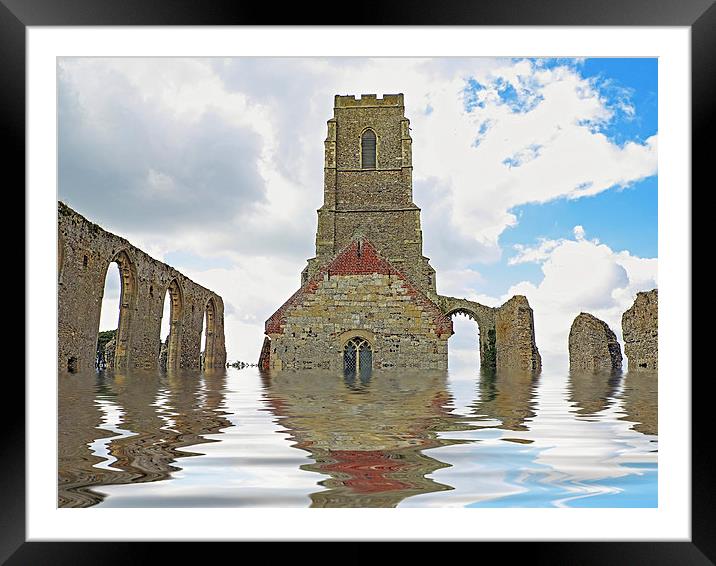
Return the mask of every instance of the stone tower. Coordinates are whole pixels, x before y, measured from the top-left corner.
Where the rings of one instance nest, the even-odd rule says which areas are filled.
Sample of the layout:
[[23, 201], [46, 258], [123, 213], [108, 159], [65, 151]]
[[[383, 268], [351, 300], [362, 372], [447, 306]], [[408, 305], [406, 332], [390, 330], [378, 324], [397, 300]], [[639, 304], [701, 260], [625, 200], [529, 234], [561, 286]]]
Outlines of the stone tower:
[[335, 96], [333, 117], [328, 122], [324, 166], [324, 203], [318, 211], [316, 254], [302, 271], [300, 288], [265, 322], [266, 335], [258, 364], [264, 369], [324, 369], [362, 372], [366, 369], [395, 367], [429, 369], [447, 369], [447, 340], [453, 333], [451, 316], [459, 311], [478, 323], [481, 365], [491, 369], [516, 369], [532, 372], [541, 370], [541, 359], [534, 340], [533, 313], [525, 297], [517, 295], [496, 309], [467, 300], [437, 295], [435, 272], [422, 252], [420, 210], [412, 200], [412, 142], [408, 120], [405, 116], [403, 93], [394, 95]]
[[343, 369], [359, 371], [375, 367], [447, 368], [447, 341], [452, 332], [452, 321], [430, 297], [435, 297], [435, 271], [423, 255], [420, 210], [412, 200], [412, 155], [409, 121], [405, 116], [403, 94], [380, 97], [375, 95], [335, 96], [334, 116], [328, 122], [328, 133], [325, 143], [324, 181], [324, 203], [319, 210], [315, 257], [310, 259], [301, 276], [301, 287], [266, 323], [266, 338], [260, 362], [261, 367], [276, 369]]
[[309, 260], [302, 274], [303, 285], [357, 235], [369, 240], [388, 262], [407, 276], [423, 292], [435, 292], [435, 272], [422, 252], [422, 234], [420, 220], [420, 210], [413, 201], [412, 186], [412, 151], [409, 121], [405, 116], [403, 93], [378, 98], [374, 95], [363, 95], [358, 99], [353, 96], [335, 96], [334, 115], [328, 122], [324, 167], [324, 202], [318, 213], [318, 226], [316, 238], [316, 257]]

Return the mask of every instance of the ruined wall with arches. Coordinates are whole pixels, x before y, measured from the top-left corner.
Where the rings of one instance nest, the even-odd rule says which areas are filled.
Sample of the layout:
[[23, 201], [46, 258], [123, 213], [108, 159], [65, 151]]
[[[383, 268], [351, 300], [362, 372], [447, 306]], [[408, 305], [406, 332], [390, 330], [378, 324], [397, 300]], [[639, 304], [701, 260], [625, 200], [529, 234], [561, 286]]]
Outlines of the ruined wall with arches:
[[94, 368], [97, 341], [106, 274], [112, 263], [118, 264], [121, 281], [120, 310], [116, 340], [115, 367], [119, 369], [156, 368], [159, 360], [161, 322], [165, 295], [168, 291], [172, 305], [169, 344], [168, 367], [199, 369], [202, 330], [206, 311], [210, 311], [206, 343], [205, 368], [224, 367], [226, 360], [224, 332], [224, 305], [220, 296], [196, 283], [175, 269], [153, 258], [124, 239], [104, 230], [79, 214], [60, 201], [58, 207], [58, 371], [80, 371]]
[[432, 297], [446, 315], [451, 316], [458, 313], [464, 314], [477, 323], [479, 330], [480, 352], [480, 363], [483, 368], [489, 369], [537, 372], [541, 371], [541, 357], [535, 342], [534, 319], [533, 312], [526, 297], [522, 295], [516, 295], [499, 307], [489, 307], [470, 300], [438, 295]]

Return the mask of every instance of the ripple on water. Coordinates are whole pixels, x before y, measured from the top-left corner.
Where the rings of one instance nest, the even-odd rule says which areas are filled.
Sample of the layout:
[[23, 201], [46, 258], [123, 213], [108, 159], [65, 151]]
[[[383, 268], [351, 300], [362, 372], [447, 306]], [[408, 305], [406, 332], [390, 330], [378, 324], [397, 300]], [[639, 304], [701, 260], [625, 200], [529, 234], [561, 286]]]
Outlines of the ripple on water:
[[657, 375], [645, 373], [610, 376], [586, 376], [544, 372], [541, 376], [418, 371], [397, 373], [376, 371], [368, 379], [350, 380], [328, 372], [287, 372], [271, 375], [250, 368], [210, 373], [107, 372], [59, 376], [59, 506], [158, 507], [382, 507], [408, 506], [537, 507], [557, 506], [650, 507], [657, 506]]

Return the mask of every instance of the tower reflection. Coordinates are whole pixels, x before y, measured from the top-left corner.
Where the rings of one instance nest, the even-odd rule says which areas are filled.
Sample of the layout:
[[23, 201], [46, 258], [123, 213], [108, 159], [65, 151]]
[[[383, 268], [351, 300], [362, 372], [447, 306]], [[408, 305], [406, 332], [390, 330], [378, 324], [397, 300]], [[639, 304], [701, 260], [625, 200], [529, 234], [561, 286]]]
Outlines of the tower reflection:
[[280, 424], [289, 430], [296, 447], [308, 451], [315, 462], [301, 468], [330, 476], [318, 483], [327, 489], [311, 494], [312, 507], [394, 507], [403, 500], [415, 494], [452, 489], [425, 477], [431, 473], [448, 465], [425, 454], [424, 450], [459, 442], [440, 438], [437, 432], [460, 428], [459, 418], [451, 414], [445, 372], [413, 374], [375, 371], [371, 373], [337, 375], [329, 372], [315, 372], [310, 376], [288, 372], [263, 376], [267, 399]]

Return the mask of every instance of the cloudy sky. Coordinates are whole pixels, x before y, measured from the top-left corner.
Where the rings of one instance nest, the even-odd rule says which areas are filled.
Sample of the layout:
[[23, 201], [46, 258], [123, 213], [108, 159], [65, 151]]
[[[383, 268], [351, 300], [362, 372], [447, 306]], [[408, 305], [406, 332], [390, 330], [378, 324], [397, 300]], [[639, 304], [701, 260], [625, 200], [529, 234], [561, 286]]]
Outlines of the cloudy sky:
[[[306, 259], [313, 256], [317, 209], [323, 202], [323, 144], [335, 94], [403, 93], [413, 136], [414, 200], [422, 209], [424, 251], [437, 271], [438, 292], [497, 306], [515, 294], [526, 294], [534, 310], [538, 347], [546, 359], [565, 356], [570, 322], [582, 310], [606, 320], [621, 339], [620, 318], [637, 292], [657, 287], [657, 59], [270, 58], [198, 59], [174, 58], [63, 58], [58, 61], [59, 198], [91, 219], [224, 297], [228, 359], [256, 362], [262, 341], [264, 321], [296, 290]], [[457, 316], [450, 360], [468, 360], [475, 341], [474, 328]], [[116, 328], [118, 279], [110, 269], [101, 329]]]

